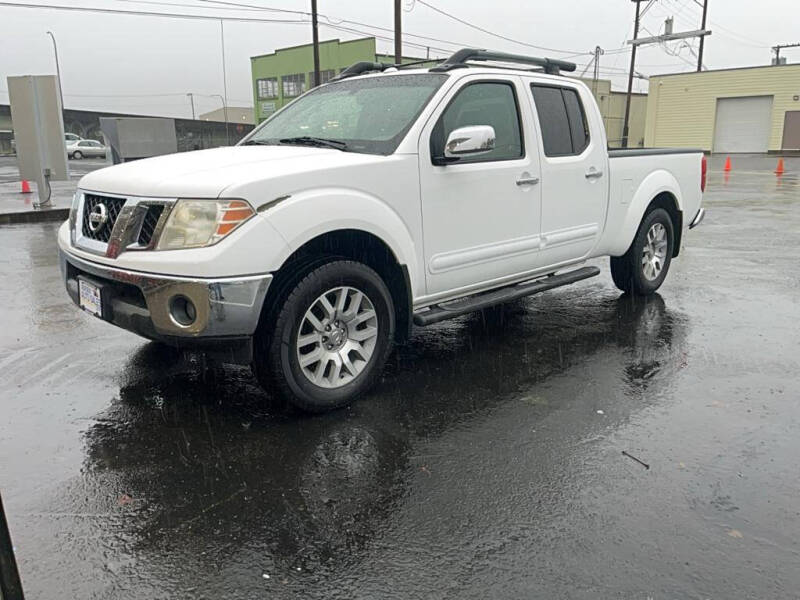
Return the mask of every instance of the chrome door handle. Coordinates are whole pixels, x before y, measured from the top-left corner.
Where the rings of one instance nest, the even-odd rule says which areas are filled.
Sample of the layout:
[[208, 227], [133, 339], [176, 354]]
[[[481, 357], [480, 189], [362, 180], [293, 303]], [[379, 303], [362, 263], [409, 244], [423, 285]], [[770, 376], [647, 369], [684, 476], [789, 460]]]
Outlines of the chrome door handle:
[[601, 171], [596, 170], [593, 168], [591, 169], [584, 174], [587, 179], [598, 178], [603, 176], [603, 172]]
[[516, 181], [516, 184], [519, 186], [530, 185], [534, 185], [539, 183], [539, 178], [537, 177], [530, 177], [526, 178], [521, 178]]

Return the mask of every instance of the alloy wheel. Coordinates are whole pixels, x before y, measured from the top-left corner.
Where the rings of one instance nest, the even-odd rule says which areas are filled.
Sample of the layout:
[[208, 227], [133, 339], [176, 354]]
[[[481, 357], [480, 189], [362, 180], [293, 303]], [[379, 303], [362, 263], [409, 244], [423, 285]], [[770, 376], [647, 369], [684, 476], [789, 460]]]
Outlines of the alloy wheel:
[[323, 388], [338, 388], [352, 381], [364, 370], [373, 355], [378, 337], [378, 322], [377, 313], [372, 302], [362, 291], [350, 286], [343, 286], [328, 290], [317, 298], [306, 312], [301, 322], [296, 344], [296, 351], [301, 371], [310, 382]]

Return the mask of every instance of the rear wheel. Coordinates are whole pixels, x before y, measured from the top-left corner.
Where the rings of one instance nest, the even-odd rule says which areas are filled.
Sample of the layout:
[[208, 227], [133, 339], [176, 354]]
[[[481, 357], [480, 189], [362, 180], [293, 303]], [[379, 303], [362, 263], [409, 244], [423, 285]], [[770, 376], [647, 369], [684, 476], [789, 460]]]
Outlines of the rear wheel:
[[664, 281], [670, 265], [674, 244], [674, 229], [670, 215], [663, 208], [656, 208], [646, 214], [629, 249], [623, 256], [610, 258], [612, 280], [621, 291], [640, 295], [647, 295], [656, 291]]
[[295, 285], [288, 294], [275, 319], [267, 319], [257, 336], [254, 370], [262, 386], [277, 393], [296, 406], [306, 411], [321, 412], [346, 405], [369, 388], [379, 376], [391, 348], [395, 325], [393, 302], [388, 288], [377, 273], [363, 264], [351, 261], [339, 260], [313, 269]]
[[73, 159], [80, 160], [83, 156], [81, 152], [79, 151], [77, 151], [72, 154]]

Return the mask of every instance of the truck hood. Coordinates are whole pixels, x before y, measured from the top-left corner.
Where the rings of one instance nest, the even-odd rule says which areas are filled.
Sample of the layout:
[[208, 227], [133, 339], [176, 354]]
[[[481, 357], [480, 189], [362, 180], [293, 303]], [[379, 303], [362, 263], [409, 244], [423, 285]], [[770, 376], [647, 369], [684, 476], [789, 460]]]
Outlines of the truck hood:
[[231, 186], [293, 174], [367, 164], [386, 159], [382, 156], [343, 152], [335, 149], [295, 146], [235, 146], [167, 155], [125, 163], [101, 169], [88, 174], [79, 181], [79, 188], [87, 191], [132, 196], [174, 198], [179, 197], [218, 198]]

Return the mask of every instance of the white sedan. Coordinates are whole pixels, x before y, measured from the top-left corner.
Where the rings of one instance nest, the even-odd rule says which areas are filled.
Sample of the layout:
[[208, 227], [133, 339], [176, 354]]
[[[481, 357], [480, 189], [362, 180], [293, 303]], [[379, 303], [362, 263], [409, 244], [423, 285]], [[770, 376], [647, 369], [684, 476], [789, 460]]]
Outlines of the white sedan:
[[79, 140], [67, 143], [66, 147], [68, 158], [79, 159], [86, 157], [100, 157], [105, 158], [107, 154], [107, 147], [98, 141], [81, 139]]

